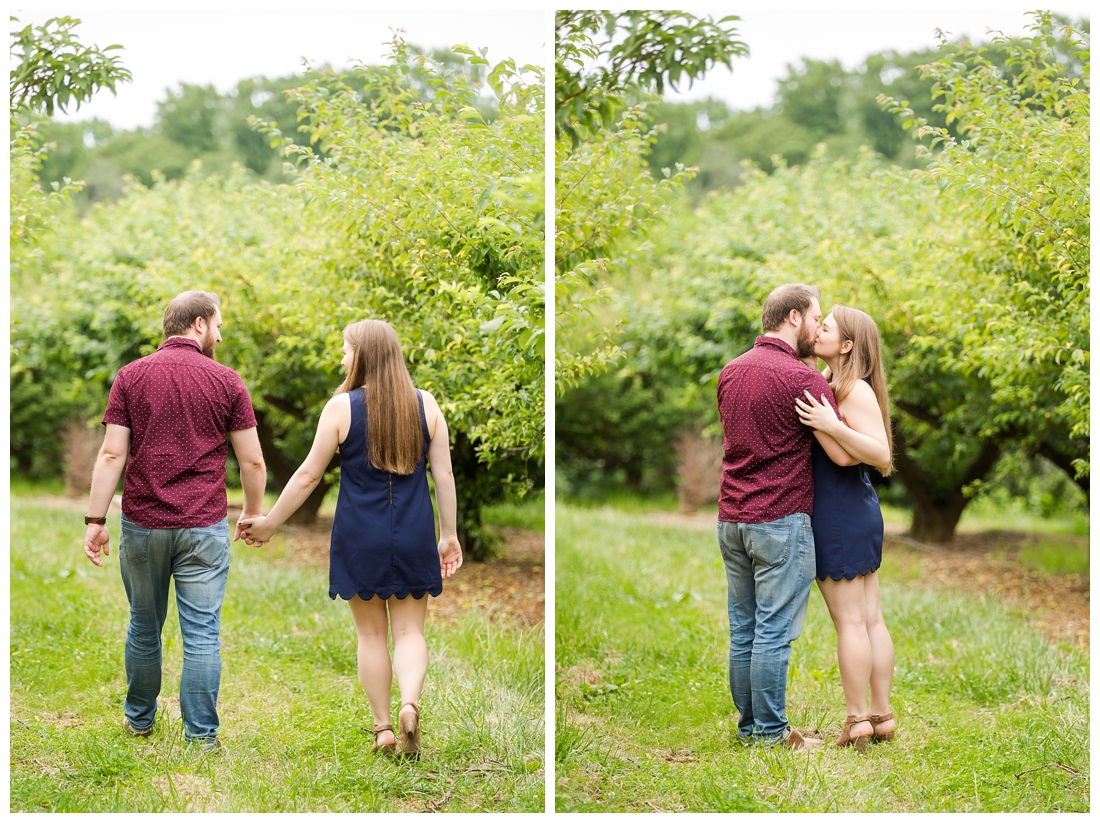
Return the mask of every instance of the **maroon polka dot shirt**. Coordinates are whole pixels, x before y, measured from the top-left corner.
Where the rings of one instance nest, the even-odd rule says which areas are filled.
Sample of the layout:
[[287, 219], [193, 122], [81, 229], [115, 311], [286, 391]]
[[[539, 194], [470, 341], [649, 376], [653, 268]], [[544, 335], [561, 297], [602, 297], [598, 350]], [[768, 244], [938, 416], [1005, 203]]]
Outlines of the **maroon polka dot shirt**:
[[237, 372], [204, 355], [197, 340], [174, 336], [163, 342], [156, 352], [120, 369], [112, 386], [102, 423], [123, 426], [131, 430], [130, 452], [125, 472], [122, 512], [137, 525], [157, 529], [191, 528], [213, 525], [227, 516], [226, 479], [225, 470], [228, 432], [257, 426], [247, 389]]
[[804, 398], [803, 391], [807, 389], [818, 399], [824, 394], [836, 411], [836, 404], [827, 382], [819, 372], [799, 361], [794, 350], [778, 337], [759, 336], [751, 350], [729, 362], [723, 369], [718, 382], [718, 405], [724, 431], [724, 453], [718, 519], [725, 522], [760, 523], [776, 520], [798, 512], [813, 515], [814, 483], [811, 460], [812, 430], [801, 423], [796, 411], [795, 398]]

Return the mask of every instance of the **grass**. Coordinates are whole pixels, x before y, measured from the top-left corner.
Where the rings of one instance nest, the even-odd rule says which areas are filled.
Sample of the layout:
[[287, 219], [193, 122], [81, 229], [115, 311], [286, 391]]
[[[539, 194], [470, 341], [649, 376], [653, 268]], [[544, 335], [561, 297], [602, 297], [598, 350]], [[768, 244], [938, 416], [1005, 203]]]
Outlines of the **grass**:
[[541, 628], [516, 628], [470, 612], [449, 625], [429, 620], [427, 635], [431, 662], [422, 703], [425, 752], [421, 762], [396, 762], [369, 754], [371, 717], [355, 671], [355, 635], [346, 603], [328, 600], [326, 568], [282, 564], [294, 547], [282, 535], [266, 549], [235, 543], [223, 616], [223, 673], [220, 696], [222, 755], [204, 755], [183, 744], [176, 695], [183, 655], [174, 605], [164, 631], [164, 687], [154, 735], [146, 740], [127, 737], [121, 728], [124, 691], [123, 650], [128, 610], [117, 566], [118, 517], [109, 518], [113, 549], [102, 570], [90, 565], [79, 549], [84, 531], [77, 514], [14, 497], [11, 504], [10, 810], [15, 811], [89, 812], [210, 811], [346, 812], [359, 811], [543, 811], [543, 643]]
[[498, 528], [515, 528], [541, 532], [545, 530], [545, 496], [540, 493], [531, 493], [521, 499], [509, 500], [483, 507], [482, 516], [486, 523]]
[[[898, 740], [866, 753], [826, 748], [808, 754], [740, 748], [734, 741], [737, 721], [726, 683], [727, 623], [725, 581], [714, 533], [647, 522], [635, 512], [559, 506], [557, 516], [557, 639], [556, 807], [558, 811], [839, 812], [1044, 812], [1089, 810], [1089, 663], [1087, 654], [1052, 645], [995, 596], [954, 594], [919, 585], [920, 561], [885, 561], [881, 572], [884, 612], [897, 649], [893, 708], [899, 720]], [[817, 588], [813, 589], [805, 631], [794, 646], [789, 675], [788, 710], [793, 726], [835, 741], [845, 714], [835, 655], [835, 633]]]

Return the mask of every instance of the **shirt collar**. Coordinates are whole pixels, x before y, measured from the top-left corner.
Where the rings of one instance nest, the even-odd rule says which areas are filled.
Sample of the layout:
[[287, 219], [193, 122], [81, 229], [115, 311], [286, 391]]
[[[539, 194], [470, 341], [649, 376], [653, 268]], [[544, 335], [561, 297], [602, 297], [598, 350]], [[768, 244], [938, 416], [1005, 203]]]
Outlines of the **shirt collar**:
[[796, 352], [788, 343], [781, 338], [772, 336], [762, 335], [756, 338], [754, 346], [771, 345], [785, 352], [798, 359]]
[[188, 337], [183, 337], [178, 336], [171, 337], [162, 342], [158, 347], [158, 351], [167, 347], [191, 346], [202, 353], [202, 348], [198, 341]]

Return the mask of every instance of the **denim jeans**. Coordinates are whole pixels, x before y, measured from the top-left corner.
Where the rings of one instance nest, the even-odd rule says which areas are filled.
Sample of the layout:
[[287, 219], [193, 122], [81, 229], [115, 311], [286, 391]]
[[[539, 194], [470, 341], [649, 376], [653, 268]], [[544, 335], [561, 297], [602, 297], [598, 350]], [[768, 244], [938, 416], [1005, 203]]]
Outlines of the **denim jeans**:
[[141, 527], [123, 516], [119, 551], [121, 572], [130, 607], [130, 620], [125, 647], [127, 690], [124, 712], [134, 730], [140, 731], [150, 727], [155, 718], [161, 685], [161, 634], [167, 612], [170, 580], [174, 578], [184, 655], [179, 697], [185, 738], [209, 741], [216, 737], [218, 725], [217, 702], [221, 669], [219, 630], [221, 609], [229, 568], [230, 543], [227, 518], [214, 525], [199, 528], [155, 529]]
[[801, 633], [805, 620], [810, 589], [816, 570], [815, 549], [810, 517], [802, 512], [773, 521], [756, 524], [718, 521], [718, 538], [727, 577], [730, 630], [729, 677], [732, 699], [739, 713], [738, 737], [743, 742], [777, 743], [787, 737], [786, 686], [791, 644]]

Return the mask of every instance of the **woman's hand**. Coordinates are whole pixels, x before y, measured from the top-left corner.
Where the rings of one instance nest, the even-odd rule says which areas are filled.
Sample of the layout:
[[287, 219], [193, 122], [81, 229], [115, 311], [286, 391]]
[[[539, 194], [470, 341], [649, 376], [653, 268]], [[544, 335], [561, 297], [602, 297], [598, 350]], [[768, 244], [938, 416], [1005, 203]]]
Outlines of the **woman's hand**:
[[838, 428], [843, 425], [823, 394], [820, 403], [806, 390], [805, 395], [809, 399], [808, 403], [796, 397], [796, 410], [802, 423], [809, 427], [828, 434], [835, 432]]
[[263, 545], [269, 542], [277, 529], [277, 525], [270, 524], [267, 517], [261, 516], [246, 517], [238, 521], [238, 528], [242, 533], [243, 538], [248, 545]]
[[438, 547], [442, 577], [446, 579], [453, 575], [462, 565], [462, 552], [460, 544], [456, 536], [451, 536], [440, 539]]

